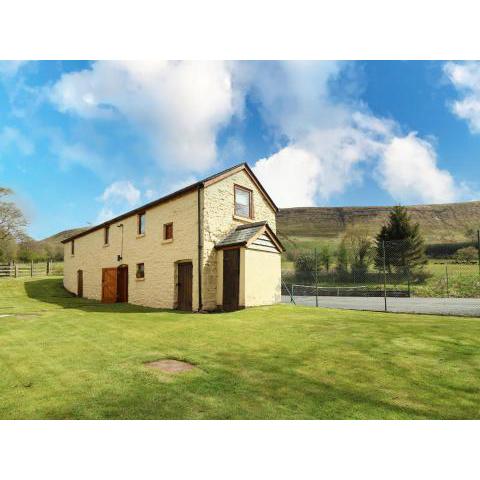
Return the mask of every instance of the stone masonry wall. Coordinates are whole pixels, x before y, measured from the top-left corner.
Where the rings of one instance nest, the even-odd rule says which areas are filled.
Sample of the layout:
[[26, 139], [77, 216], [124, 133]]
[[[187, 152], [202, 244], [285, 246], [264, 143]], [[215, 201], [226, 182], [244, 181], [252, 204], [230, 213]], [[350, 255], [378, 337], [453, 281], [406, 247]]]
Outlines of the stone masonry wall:
[[[204, 217], [203, 222], [204, 234], [202, 290], [203, 308], [207, 310], [215, 310], [217, 303], [216, 295], [217, 283], [217, 252], [214, 248], [215, 244], [222, 239], [235, 227], [242, 224], [266, 220], [274, 232], [276, 232], [276, 219], [275, 212], [270, 206], [245, 171], [241, 171], [205, 188], [203, 200], [204, 206]], [[235, 184], [251, 189], [253, 193], [254, 216], [252, 220], [237, 218], [234, 214], [234, 188]]]
[[[109, 246], [104, 246], [104, 229], [100, 229], [75, 240], [75, 255], [71, 255], [70, 242], [65, 245], [64, 284], [67, 290], [77, 294], [77, 270], [83, 269], [84, 297], [101, 300], [102, 290], [102, 267], [117, 267], [122, 264], [128, 264], [129, 286], [129, 303], [154, 307], [175, 308], [177, 295], [176, 288], [176, 261], [189, 260], [193, 262], [193, 311], [198, 308], [197, 190], [152, 208], [146, 211], [146, 227], [144, 236], [137, 236], [137, 216], [133, 215], [111, 225]], [[163, 224], [173, 222], [173, 241], [163, 241]], [[136, 263], [145, 263], [145, 280], [136, 279]], [[121, 228], [116, 228], [122, 222], [124, 226], [123, 260], [117, 261], [121, 246]]]

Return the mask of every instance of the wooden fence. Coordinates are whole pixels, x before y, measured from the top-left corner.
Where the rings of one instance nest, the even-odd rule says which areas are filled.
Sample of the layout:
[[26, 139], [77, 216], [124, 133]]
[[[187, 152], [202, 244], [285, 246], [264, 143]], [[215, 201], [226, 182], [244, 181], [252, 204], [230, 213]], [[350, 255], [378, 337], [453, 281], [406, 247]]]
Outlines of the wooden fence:
[[46, 261], [48, 262], [38, 262], [22, 263], [18, 264], [14, 263], [6, 264], [0, 264], [0, 278], [12, 278], [41, 276], [56, 275], [63, 275], [63, 262]]

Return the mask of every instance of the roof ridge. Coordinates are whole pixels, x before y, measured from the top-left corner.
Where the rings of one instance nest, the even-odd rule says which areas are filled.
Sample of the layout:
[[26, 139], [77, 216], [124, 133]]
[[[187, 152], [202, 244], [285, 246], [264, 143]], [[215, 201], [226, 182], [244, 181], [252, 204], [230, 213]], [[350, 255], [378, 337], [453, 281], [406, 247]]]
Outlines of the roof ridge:
[[244, 229], [257, 227], [267, 225], [268, 223], [266, 220], [262, 221], [251, 223], [240, 225], [236, 227], [236, 230], [240, 230]]
[[202, 187], [206, 182], [242, 166], [250, 170], [250, 168], [246, 162], [242, 162], [221, 171], [203, 179], [186, 186], [178, 190], [156, 199], [110, 219], [69, 237], [60, 242], [64, 244], [76, 238], [81, 237], [100, 229], [110, 225], [111, 224], [123, 220], [123, 219], [167, 201], [181, 195]]

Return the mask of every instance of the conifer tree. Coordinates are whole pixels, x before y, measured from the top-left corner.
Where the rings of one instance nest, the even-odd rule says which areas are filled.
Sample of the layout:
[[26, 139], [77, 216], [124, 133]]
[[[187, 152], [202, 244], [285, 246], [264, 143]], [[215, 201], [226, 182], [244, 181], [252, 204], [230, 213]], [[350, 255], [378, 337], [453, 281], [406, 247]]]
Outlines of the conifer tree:
[[399, 205], [392, 208], [387, 224], [382, 227], [379, 233], [376, 237], [376, 257], [375, 262], [378, 269], [383, 268], [383, 248], [385, 248], [385, 264], [388, 272], [409, 273], [420, 271], [427, 262], [424, 241], [421, 235], [418, 223], [413, 223], [411, 218], [406, 208]]

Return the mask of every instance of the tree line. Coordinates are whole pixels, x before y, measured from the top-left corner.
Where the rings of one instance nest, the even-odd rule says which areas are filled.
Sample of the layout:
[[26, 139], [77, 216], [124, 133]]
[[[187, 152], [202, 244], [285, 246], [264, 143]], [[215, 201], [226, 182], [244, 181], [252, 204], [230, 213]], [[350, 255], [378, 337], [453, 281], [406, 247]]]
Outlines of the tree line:
[[36, 241], [26, 234], [26, 229], [28, 222], [22, 210], [14, 203], [13, 198], [14, 192], [8, 188], [0, 187], [0, 263], [5, 263], [13, 261], [27, 262], [32, 261], [41, 261], [49, 259], [56, 260], [63, 260], [63, 248], [59, 245], [45, 243]]
[[357, 278], [366, 277], [368, 272], [374, 267], [376, 271], [385, 271], [390, 274], [404, 275], [413, 278], [425, 275], [424, 268], [427, 263], [427, 257], [425, 253], [425, 243], [420, 231], [419, 224], [413, 222], [406, 208], [402, 206], [396, 206], [391, 209], [387, 222], [373, 239], [365, 228], [353, 227], [348, 229], [339, 245], [334, 249], [326, 245], [319, 250], [316, 258], [311, 252], [299, 254], [295, 260], [295, 270], [297, 274], [306, 273], [315, 273], [315, 264], [318, 272], [333, 272], [340, 277], [353, 276]]

